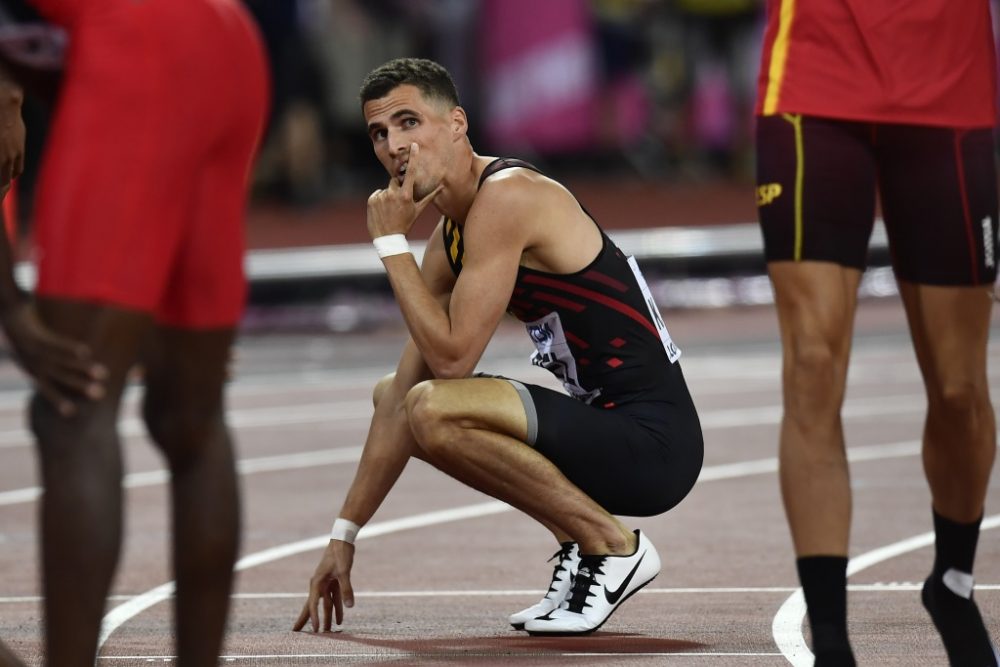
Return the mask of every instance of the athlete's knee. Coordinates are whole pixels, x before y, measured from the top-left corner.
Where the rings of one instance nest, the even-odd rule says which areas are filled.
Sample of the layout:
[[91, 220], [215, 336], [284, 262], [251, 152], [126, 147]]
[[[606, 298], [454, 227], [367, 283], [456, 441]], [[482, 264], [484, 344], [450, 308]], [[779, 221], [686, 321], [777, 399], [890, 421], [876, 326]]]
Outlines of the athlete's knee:
[[796, 411], [811, 412], [839, 411], [846, 379], [847, 358], [845, 353], [840, 353], [831, 345], [825, 341], [813, 339], [793, 342], [785, 350], [784, 382], [788, 408]]
[[395, 373], [390, 373], [378, 381], [375, 386], [373, 392], [373, 405], [377, 407], [385, 393], [395, 378]]
[[986, 417], [992, 417], [992, 408], [985, 379], [947, 378], [937, 382], [928, 383], [927, 389], [929, 410], [931, 418], [939, 418], [951, 424], [960, 424], [980, 421]]
[[225, 436], [225, 426], [221, 405], [191, 401], [180, 401], [171, 396], [163, 395], [153, 390], [148, 390], [144, 396], [142, 414], [150, 437], [169, 459], [172, 468], [182, 467], [195, 461], [207, 448], [212, 441]]
[[451, 412], [446, 395], [440, 390], [439, 381], [429, 380], [418, 383], [407, 392], [405, 404], [409, 425], [416, 441], [425, 452], [439, 451], [449, 444], [452, 439], [447, 437], [447, 433], [452, 429]]
[[99, 455], [98, 451], [103, 445], [116, 446], [114, 406], [101, 402], [82, 401], [76, 404], [74, 413], [70, 416], [64, 416], [50, 400], [36, 392], [29, 402], [28, 417], [31, 430], [36, 439], [43, 457], [49, 454], [76, 458], [74, 454], [82, 454], [88, 451], [90, 456]]

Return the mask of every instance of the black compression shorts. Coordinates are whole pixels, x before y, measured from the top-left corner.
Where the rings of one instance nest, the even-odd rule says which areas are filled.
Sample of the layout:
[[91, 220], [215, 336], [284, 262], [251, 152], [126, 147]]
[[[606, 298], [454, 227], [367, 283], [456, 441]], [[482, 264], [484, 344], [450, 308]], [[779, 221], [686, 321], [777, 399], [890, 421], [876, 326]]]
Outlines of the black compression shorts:
[[992, 129], [964, 129], [846, 121], [788, 114], [757, 118], [757, 201], [767, 261], [807, 260], [828, 261], [863, 270], [875, 214], [876, 190], [880, 199], [895, 273], [899, 279], [916, 283], [948, 286], [990, 284], [996, 279], [997, 185]]
[[[697, 412], [686, 390], [672, 402], [635, 402], [608, 409], [588, 405], [565, 394], [542, 387], [505, 378], [518, 390], [528, 416], [529, 444], [555, 464], [568, 479], [611, 514], [633, 516], [651, 516], [663, 513], [679, 503], [693, 487], [703, 464], [703, 439]], [[680, 374], [679, 363], [670, 366]]]

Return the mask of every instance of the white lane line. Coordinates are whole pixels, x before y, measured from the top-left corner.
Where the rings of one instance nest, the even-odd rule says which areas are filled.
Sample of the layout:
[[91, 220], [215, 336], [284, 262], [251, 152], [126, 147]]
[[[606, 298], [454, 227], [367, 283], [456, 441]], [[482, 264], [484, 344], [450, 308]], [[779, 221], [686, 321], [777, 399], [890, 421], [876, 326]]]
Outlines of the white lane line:
[[[309, 403], [294, 405], [232, 409], [227, 412], [230, 427], [237, 430], [291, 425], [370, 420], [373, 408], [370, 400]], [[846, 401], [841, 414], [846, 419], [863, 419], [875, 416], [919, 414], [925, 410], [925, 396], [921, 394], [890, 396], [873, 398], [869, 397]], [[760, 406], [731, 409], [707, 410], [699, 414], [703, 430], [736, 428], [748, 426], [779, 424], [783, 409], [781, 405]], [[32, 445], [33, 438], [29, 430], [22, 428], [0, 430], [0, 449], [22, 448]], [[119, 432], [123, 438], [146, 436], [145, 426], [138, 417], [125, 417], [119, 423]]]
[[[246, 459], [237, 462], [239, 474], [249, 474], [307, 468], [315, 466], [357, 462], [363, 447], [352, 447]], [[699, 478], [699, 483], [703, 482], [776, 472], [778, 468], [778, 459], [774, 457], [728, 464], [721, 464], [704, 468]], [[854, 462], [912, 456], [919, 453], [920, 445], [915, 440], [881, 445], [850, 447], [847, 451], [849, 461]], [[169, 481], [168, 471], [162, 469], [128, 474], [123, 479], [123, 486], [127, 488], [139, 488], [163, 484]], [[42, 490], [39, 486], [0, 492], [0, 507], [32, 502], [41, 496]]]
[[[363, 527], [355, 539], [365, 539], [399, 531], [506, 512], [514, 509], [505, 503], [497, 501], [481, 503], [370, 524]], [[102, 647], [114, 630], [138, 614], [172, 595], [174, 591], [174, 581], [156, 587], [113, 609], [104, 616], [98, 647]], [[325, 547], [329, 540], [329, 534], [319, 536], [263, 550], [240, 559], [234, 567], [237, 572], [307, 551]]]
[[[814, 657], [806, 643], [802, 631], [802, 623], [807, 611], [802, 590], [798, 588], [781, 606], [773, 619], [772, 632], [775, 641], [782, 655], [795, 667], [811, 667]], [[846, 573], [850, 576], [879, 563], [933, 544], [935, 536], [933, 530], [873, 550], [850, 559]], [[984, 519], [981, 524], [981, 532], [1000, 526], [1000, 513]]]
[[[241, 429], [304, 424], [346, 421], [369, 421], [373, 411], [371, 400], [363, 401], [330, 401], [326, 402], [272, 407], [259, 407], [240, 409], [232, 409], [226, 412], [229, 426], [234, 429]], [[29, 430], [21, 428], [0, 431], [0, 449], [7, 449], [30, 446], [33, 442], [33, 437]], [[119, 433], [123, 438], [146, 436], [144, 423], [137, 417], [127, 417], [119, 420]]]
[[[244, 459], [237, 462], [237, 469], [240, 475], [249, 475], [258, 473], [308, 468], [316, 466], [355, 462], [359, 460], [363, 447], [358, 446], [290, 454]], [[138, 488], [166, 484], [169, 480], [169, 471], [163, 469], [129, 474], [123, 478], [123, 486], [127, 488]], [[0, 506], [12, 505], [36, 501], [41, 495], [42, 491], [41, 487], [29, 487], [0, 493]]]
[[[714, 465], [703, 468], [698, 480], [699, 484], [704, 482], [744, 477], [753, 475], [777, 472], [779, 465], [779, 460], [775, 457], [766, 458], [735, 463]], [[919, 454], [921, 449], [920, 443], [916, 441], [904, 441], [879, 445], [861, 446], [847, 448], [847, 457], [849, 462], [857, 462], [909, 457]]]
[[[538, 588], [528, 589], [485, 589], [382, 591], [355, 592], [355, 598], [422, 598], [455, 597], [517, 597], [538, 595]], [[745, 594], [790, 594], [798, 589], [793, 586], [771, 586], [745, 587], [705, 587], [643, 588], [638, 595], [722, 595]], [[915, 592], [921, 590], [922, 583], [902, 582], [868, 584], [848, 584], [849, 592]], [[233, 600], [284, 600], [288, 599], [303, 600], [304, 594], [300, 592], [261, 593], [237, 593], [232, 595]], [[0, 604], [38, 604], [45, 599], [41, 596], [14, 596], [0, 597]], [[142, 594], [116, 594], [108, 596], [108, 602], [123, 602], [132, 600]], [[981, 584], [977, 582], [975, 588], [977, 593], [988, 591], [1000, 591], [1000, 584]]]

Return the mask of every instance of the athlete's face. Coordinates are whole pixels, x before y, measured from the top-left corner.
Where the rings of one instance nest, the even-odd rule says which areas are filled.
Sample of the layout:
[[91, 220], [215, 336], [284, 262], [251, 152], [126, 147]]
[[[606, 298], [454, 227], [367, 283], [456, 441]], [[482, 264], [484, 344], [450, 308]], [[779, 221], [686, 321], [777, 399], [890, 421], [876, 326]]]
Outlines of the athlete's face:
[[419, 145], [419, 171], [414, 173], [414, 197], [419, 200], [432, 191], [442, 182], [450, 167], [457, 140], [465, 137], [465, 116], [460, 107], [449, 108], [445, 102], [426, 98], [416, 86], [405, 84], [396, 87], [384, 97], [366, 102], [363, 108], [369, 134], [377, 157], [388, 173], [401, 184], [408, 166], [411, 143]]

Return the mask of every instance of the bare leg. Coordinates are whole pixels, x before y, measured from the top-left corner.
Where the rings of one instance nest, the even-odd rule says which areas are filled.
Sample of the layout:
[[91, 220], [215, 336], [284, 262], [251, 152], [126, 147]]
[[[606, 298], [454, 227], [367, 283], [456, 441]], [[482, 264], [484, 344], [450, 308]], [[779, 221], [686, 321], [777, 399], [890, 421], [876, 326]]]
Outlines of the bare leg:
[[[373, 392], [373, 402], [376, 407], [389, 388], [395, 376], [394, 372], [382, 378], [377, 384]], [[409, 437], [412, 441], [410, 449], [413, 453], [413, 455], [441, 469], [441, 465], [447, 465], [444, 461], [435, 462], [430, 460], [428, 453], [421, 448], [410, 432]], [[534, 517], [553, 534], [557, 542], [562, 543], [573, 539], [557, 527], [553, 525], [549, 525], [544, 519]]]
[[840, 410], [843, 402], [860, 271], [831, 264], [815, 262], [777, 262], [770, 265], [769, 270], [775, 290], [783, 347], [783, 384], [784, 410], [780, 440], [780, 474], [783, 500], [798, 556], [847, 554], [851, 513], [851, 496]]
[[223, 390], [233, 330], [198, 332], [159, 328], [145, 357], [147, 387], [142, 411], [151, 436], [165, 455], [170, 469], [174, 534], [173, 557], [177, 584], [176, 615], [178, 664], [189, 667], [216, 665], [224, 636], [239, 538], [239, 499], [231, 441], [225, 422]]
[[476, 489], [509, 503], [550, 528], [558, 539], [569, 537], [579, 544], [581, 553], [623, 555], [635, 551], [635, 535], [574, 485], [546, 458], [527, 445], [527, 419], [517, 391], [505, 380], [482, 378], [457, 380], [432, 380], [417, 384], [407, 395], [406, 403], [412, 433], [432, 463], [448, 474]]
[[774, 286], [783, 346], [783, 412], [779, 452], [782, 496], [797, 556], [796, 564], [808, 608], [816, 665], [855, 665], [847, 633], [846, 569], [852, 505], [849, 475], [840, 410], [843, 403], [860, 271], [830, 263], [812, 262], [772, 262], [768, 268]]
[[996, 450], [996, 432], [986, 373], [986, 355], [992, 299], [988, 290], [981, 287], [951, 288], [901, 283], [900, 288], [906, 308], [913, 340], [928, 396], [928, 409], [923, 438], [923, 460], [936, 512], [953, 521], [963, 523], [975, 522], [982, 516], [987, 488]]
[[58, 667], [93, 666], [100, 624], [120, 548], [122, 500], [121, 483], [122, 468], [116, 424], [120, 398], [127, 373], [137, 355], [139, 341], [151, 326], [147, 315], [82, 303], [42, 299], [38, 304], [42, 318], [53, 330], [89, 343], [96, 359], [109, 369], [108, 392], [103, 400], [83, 405], [75, 416], [63, 419], [52, 404], [36, 395], [30, 404], [31, 425], [38, 442], [44, 492], [41, 508], [42, 546], [45, 604], [47, 663]]
[[936, 540], [934, 566], [922, 589], [922, 601], [940, 633], [951, 665], [995, 665], [1000, 661], [973, 597], [973, 567], [987, 488], [996, 450], [995, 422], [986, 378], [986, 353], [992, 297], [984, 287], [940, 287], [903, 283], [901, 288], [914, 344], [929, 399], [923, 439], [923, 462], [932, 494]]

